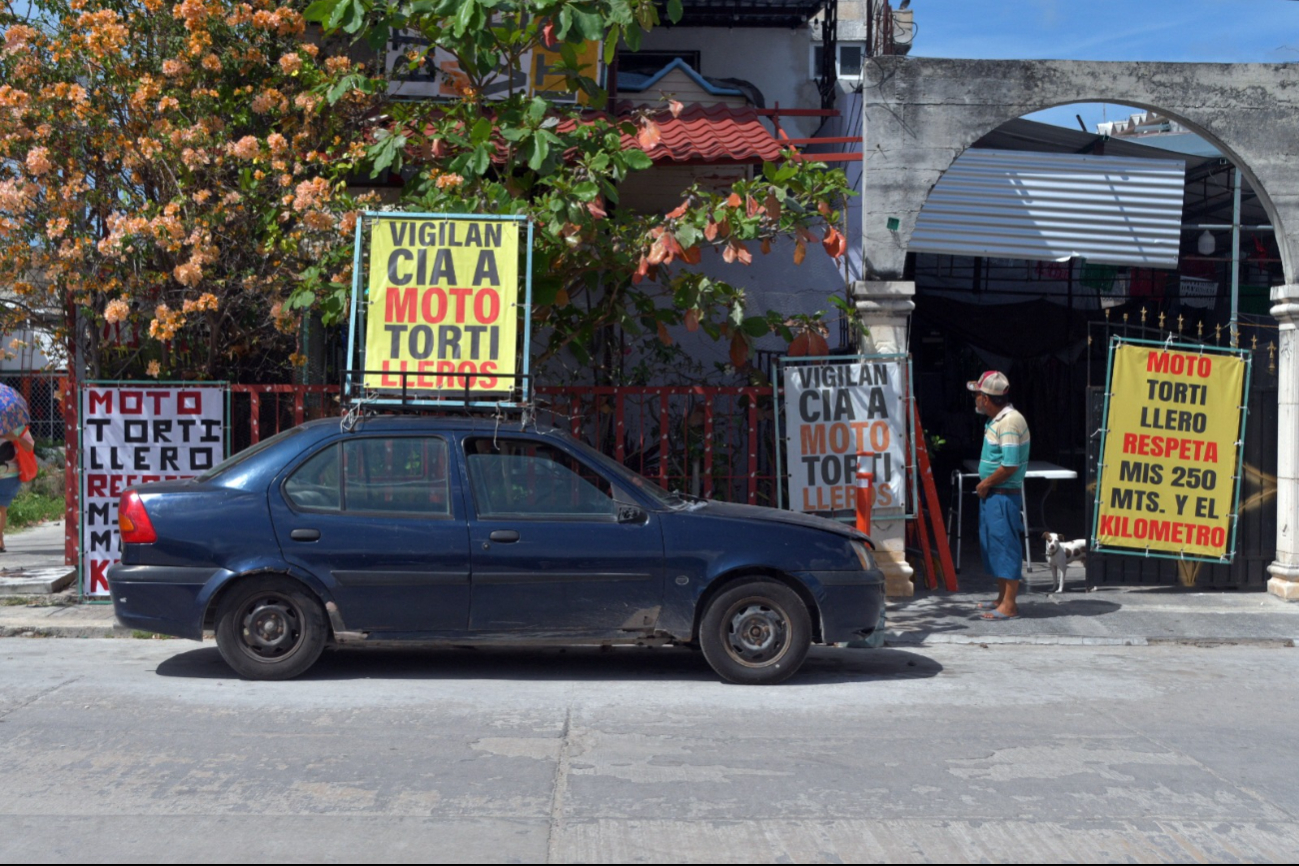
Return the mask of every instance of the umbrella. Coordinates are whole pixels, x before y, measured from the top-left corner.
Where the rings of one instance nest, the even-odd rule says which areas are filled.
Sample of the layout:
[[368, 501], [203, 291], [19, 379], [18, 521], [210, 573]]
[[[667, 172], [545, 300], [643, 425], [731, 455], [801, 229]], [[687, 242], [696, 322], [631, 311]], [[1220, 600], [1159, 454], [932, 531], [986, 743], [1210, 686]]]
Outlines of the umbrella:
[[30, 412], [25, 398], [12, 388], [6, 385], [0, 384], [0, 434], [18, 431], [30, 423]]

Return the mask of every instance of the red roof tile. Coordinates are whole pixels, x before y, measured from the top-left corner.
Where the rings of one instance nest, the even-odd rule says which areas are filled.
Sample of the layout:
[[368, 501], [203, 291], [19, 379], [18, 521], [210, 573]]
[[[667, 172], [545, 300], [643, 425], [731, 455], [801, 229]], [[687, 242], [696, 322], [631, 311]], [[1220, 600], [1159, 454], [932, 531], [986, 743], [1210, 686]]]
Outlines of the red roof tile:
[[[777, 160], [784, 148], [761, 121], [755, 109], [713, 105], [691, 104], [674, 118], [669, 115], [655, 119], [662, 133], [658, 145], [644, 151], [657, 162], [704, 163], [760, 162]], [[623, 134], [624, 147], [641, 149], [635, 137]]]

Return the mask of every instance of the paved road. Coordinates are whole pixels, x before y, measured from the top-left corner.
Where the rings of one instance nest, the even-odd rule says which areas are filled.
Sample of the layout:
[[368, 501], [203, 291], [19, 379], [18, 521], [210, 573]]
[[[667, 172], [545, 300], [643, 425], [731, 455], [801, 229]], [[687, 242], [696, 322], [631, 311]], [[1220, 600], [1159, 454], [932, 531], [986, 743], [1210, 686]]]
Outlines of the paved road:
[[684, 650], [353, 652], [328, 654], [306, 679], [277, 685], [233, 679], [212, 646], [179, 641], [8, 639], [0, 642], [0, 861], [672, 861], [736, 862], [791, 861], [1294, 861], [1299, 852], [1299, 785], [1293, 735], [1299, 715], [1299, 649], [1253, 647], [1074, 647], [946, 645], [928, 649], [816, 650], [802, 676], [780, 688], [722, 686], [696, 656]]

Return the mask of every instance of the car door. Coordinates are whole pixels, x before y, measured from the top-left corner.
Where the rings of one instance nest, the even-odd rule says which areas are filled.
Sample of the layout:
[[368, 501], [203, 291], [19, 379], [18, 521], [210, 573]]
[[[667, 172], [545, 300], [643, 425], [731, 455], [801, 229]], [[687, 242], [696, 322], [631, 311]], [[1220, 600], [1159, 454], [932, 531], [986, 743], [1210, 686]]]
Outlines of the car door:
[[653, 630], [663, 597], [663, 551], [661, 526], [656, 514], [636, 508], [620, 522], [616, 486], [555, 442], [519, 436], [466, 436], [462, 451], [469, 488], [472, 589], [471, 630], [476, 632], [555, 631], [588, 634]]
[[283, 554], [289, 562], [307, 570], [329, 587], [348, 629], [397, 632], [431, 632], [462, 631], [467, 628], [470, 599], [468, 533], [460, 483], [447, 439], [439, 436], [357, 435], [330, 443], [287, 472], [270, 493], [272, 518]]

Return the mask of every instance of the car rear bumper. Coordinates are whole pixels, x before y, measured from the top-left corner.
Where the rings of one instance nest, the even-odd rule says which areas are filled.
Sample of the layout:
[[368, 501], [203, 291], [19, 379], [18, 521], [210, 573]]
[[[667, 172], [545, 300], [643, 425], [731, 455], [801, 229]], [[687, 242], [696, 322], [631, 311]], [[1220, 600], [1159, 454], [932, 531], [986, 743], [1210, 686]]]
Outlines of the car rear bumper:
[[224, 573], [224, 569], [209, 567], [153, 566], [115, 564], [109, 568], [107, 575], [116, 617], [122, 625], [130, 628], [197, 640], [202, 640], [203, 618], [207, 597], [205, 589], [213, 578]]
[[797, 575], [813, 592], [820, 610], [821, 620], [822, 642], [828, 644], [862, 640], [871, 634], [879, 625], [885, 602], [883, 574], [877, 569], [866, 572], [856, 571], [810, 572]]

